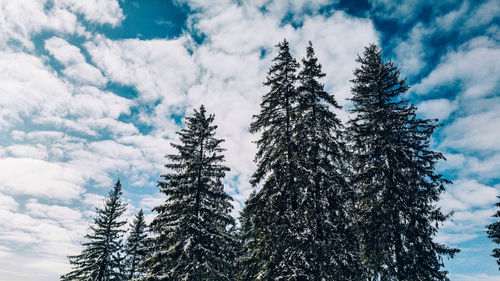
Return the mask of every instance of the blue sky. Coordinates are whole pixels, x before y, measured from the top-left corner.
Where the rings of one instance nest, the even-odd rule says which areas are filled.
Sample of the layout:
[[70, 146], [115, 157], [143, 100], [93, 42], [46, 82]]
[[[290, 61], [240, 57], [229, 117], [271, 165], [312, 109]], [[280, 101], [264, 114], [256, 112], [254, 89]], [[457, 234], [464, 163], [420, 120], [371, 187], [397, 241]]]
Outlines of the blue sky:
[[[173, 151], [168, 143], [178, 141], [175, 132], [182, 127], [182, 118], [203, 103], [209, 111], [215, 113], [219, 137], [225, 138], [226, 158], [232, 169], [226, 180], [226, 189], [235, 199], [235, 216], [252, 189], [248, 181], [254, 168], [253, 157], [256, 151], [248, 127], [266, 89], [261, 85], [275, 53], [273, 46], [285, 37], [291, 42], [293, 55], [298, 59], [304, 56], [307, 43], [310, 39], [327, 75], [323, 81], [343, 106], [347, 107], [356, 55], [370, 42], [380, 44], [386, 57], [399, 66], [411, 87], [407, 97], [418, 106], [421, 117], [440, 119], [443, 125], [434, 135], [433, 146], [449, 159], [439, 165], [439, 170], [454, 182], [438, 204], [446, 211], [455, 210], [453, 220], [444, 224], [436, 240], [458, 247], [463, 250], [455, 259], [445, 262], [452, 280], [500, 280], [500, 274], [490, 253], [493, 245], [484, 235], [484, 227], [493, 221], [495, 197], [500, 189], [500, 74], [500, 3], [496, 1], [408, 1], [401, 4], [385, 0], [348, 1], [302, 0], [273, 1], [187, 0], [162, 1], [106, 0], [23, 0], [0, 3], [0, 224], [0, 280], [55, 280], [70, 268], [65, 255], [79, 253], [79, 244], [96, 207], [118, 177], [125, 188], [124, 198], [129, 204], [128, 218], [142, 208], [149, 210], [163, 198], [157, 194], [156, 182], [163, 171], [164, 155]], [[338, 113], [344, 121], [350, 118], [344, 110]]]

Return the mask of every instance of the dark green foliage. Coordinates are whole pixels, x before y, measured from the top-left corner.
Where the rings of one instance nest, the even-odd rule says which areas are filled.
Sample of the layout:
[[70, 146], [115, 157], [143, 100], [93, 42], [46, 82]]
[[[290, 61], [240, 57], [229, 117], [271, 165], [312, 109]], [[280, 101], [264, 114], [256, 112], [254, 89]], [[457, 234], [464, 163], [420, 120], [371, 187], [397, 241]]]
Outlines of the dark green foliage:
[[239, 222], [240, 220], [240, 229], [239, 238], [241, 249], [237, 261], [237, 269], [238, 275], [236, 279], [242, 281], [247, 280], [251, 280], [257, 276], [259, 271], [259, 267], [262, 262], [262, 257], [258, 253], [258, 248], [255, 243], [257, 242], [259, 233], [256, 228], [253, 228], [252, 215], [257, 211], [253, 209], [255, 205], [250, 203], [254, 200], [257, 192], [253, 191], [248, 198], [240, 215]]
[[122, 264], [123, 258], [121, 255], [122, 245], [122, 236], [125, 231], [120, 228], [127, 223], [125, 220], [120, 220], [120, 216], [126, 211], [126, 203], [122, 202], [120, 198], [121, 194], [121, 185], [118, 179], [113, 189], [105, 200], [103, 208], [96, 208], [96, 216], [94, 220], [94, 225], [90, 226], [91, 233], [84, 236], [87, 242], [81, 243], [84, 249], [80, 255], [74, 256], [69, 256], [72, 271], [65, 275], [61, 276], [61, 280], [74, 281], [79, 280], [112, 281], [125, 280]]
[[125, 249], [126, 258], [125, 259], [126, 277], [130, 280], [144, 276], [145, 272], [145, 269], [139, 265], [144, 261], [147, 254], [146, 247], [147, 227], [142, 209], [135, 216], [133, 221], [130, 226], [130, 232]]
[[144, 280], [171, 280], [216, 281], [232, 280], [235, 274], [233, 270], [235, 255], [234, 251], [235, 241], [230, 231], [230, 227], [234, 225], [234, 220], [230, 214], [232, 198], [224, 192], [222, 180], [229, 168], [224, 165], [223, 149], [219, 145], [224, 141], [214, 137], [217, 126], [213, 125], [214, 115], [206, 115], [205, 107], [201, 106], [200, 110], [194, 112], [194, 116], [186, 118], [186, 128], [178, 132], [181, 144], [171, 144], [177, 150], [177, 154], [166, 155], [170, 162], [165, 166], [170, 170], [162, 176], [164, 180], [157, 183], [167, 198], [164, 204], [153, 208], [158, 214], [150, 225], [150, 230], [154, 233], [151, 257], [147, 258], [145, 265], [150, 269]]
[[[497, 221], [487, 226], [488, 230], [486, 231], [488, 235], [488, 236], [494, 243], [499, 244], [500, 244], [500, 222]], [[494, 250], [493, 248], [493, 252], [492, 256], [497, 259], [497, 263], [499, 266], [499, 271], [500, 269], [500, 250], [499, 248], [495, 248]], [[500, 218], [500, 210], [498, 210], [493, 216], [493, 217], [498, 218]], [[500, 202], [495, 204], [495, 206], [500, 208]], [[500, 196], [497, 197], [500, 199]]]
[[303, 231], [298, 212], [299, 208], [300, 190], [296, 183], [297, 161], [297, 144], [294, 138], [294, 127], [297, 98], [297, 92], [295, 88], [297, 64], [295, 59], [290, 55], [288, 42], [285, 40], [276, 46], [279, 53], [274, 59], [264, 85], [271, 89], [263, 96], [260, 113], [254, 116], [254, 121], [249, 129], [253, 133], [261, 132], [261, 136], [257, 143], [258, 151], [256, 155], [257, 169], [253, 176], [252, 181], [254, 185], [262, 183], [262, 189], [247, 202], [246, 212], [249, 214], [247, 219], [251, 226], [245, 228], [252, 240], [243, 242], [247, 255], [244, 260], [256, 262], [243, 274], [247, 280], [307, 280], [306, 271], [308, 266], [301, 248], [301, 239], [300, 235]]
[[294, 131], [298, 146], [299, 171], [298, 176], [302, 194], [301, 211], [305, 231], [303, 235], [304, 239], [303, 250], [307, 252], [308, 263], [311, 265], [308, 271], [309, 280], [359, 280], [359, 249], [348, 207], [352, 204], [352, 191], [348, 187], [346, 180], [347, 169], [344, 164], [347, 153], [346, 147], [342, 137], [343, 131], [341, 122], [332, 110], [340, 108], [333, 96], [325, 91], [319, 80], [325, 76], [315, 55], [311, 43], [308, 44], [306, 57], [302, 61], [303, 67], [298, 76], [300, 84], [298, 88], [298, 105], [296, 126]]
[[436, 161], [444, 158], [441, 153], [430, 150], [429, 145], [430, 138], [437, 126], [434, 120], [418, 119], [415, 114], [416, 108], [401, 97], [409, 89], [404, 79], [399, 79], [399, 70], [390, 62], [382, 62], [381, 52], [374, 44], [366, 48], [362, 57], [358, 57], [359, 67], [355, 69], [352, 90], [353, 113], [354, 117], [349, 123], [350, 140], [352, 144], [354, 177], [353, 182], [358, 190], [358, 207], [359, 231], [364, 261], [370, 278], [378, 280], [447, 280], [447, 272], [443, 270], [442, 256], [453, 257], [459, 250], [434, 242], [433, 238], [437, 231], [439, 224], [444, 222], [447, 218], [435, 204], [439, 199], [439, 194], [445, 190], [444, 184], [451, 183], [435, 172]]

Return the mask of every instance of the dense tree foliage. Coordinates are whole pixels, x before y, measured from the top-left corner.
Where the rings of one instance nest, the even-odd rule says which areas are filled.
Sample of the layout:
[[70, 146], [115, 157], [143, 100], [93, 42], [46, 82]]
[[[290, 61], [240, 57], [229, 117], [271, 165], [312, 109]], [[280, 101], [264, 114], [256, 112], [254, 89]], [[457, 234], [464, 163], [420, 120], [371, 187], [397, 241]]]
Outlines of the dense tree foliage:
[[399, 70], [390, 62], [383, 62], [380, 50], [374, 45], [370, 45], [357, 60], [361, 65], [354, 71], [352, 94], [353, 107], [351, 111], [354, 117], [349, 123], [350, 140], [352, 144], [354, 176], [353, 181], [357, 190], [357, 212], [363, 257], [370, 278], [377, 280], [447, 280], [446, 273], [443, 269], [442, 256], [452, 256], [459, 251], [433, 241], [433, 237], [437, 233], [439, 224], [444, 222], [448, 216], [444, 214], [435, 205], [440, 195], [445, 189], [444, 185], [450, 182], [435, 172], [436, 161], [444, 158], [441, 153], [432, 151], [429, 147], [430, 137], [437, 126], [433, 120], [420, 119], [415, 116], [416, 108], [403, 98], [403, 94], [408, 90], [405, 79], [400, 79]]
[[147, 227], [144, 217], [142, 208], [136, 215], [130, 225], [130, 233], [127, 239], [125, 250], [126, 255], [125, 260], [125, 274], [129, 281], [130, 280], [144, 276], [145, 272], [144, 268], [140, 266], [145, 259], [147, 255], [147, 247], [146, 243], [148, 235], [147, 231]]
[[277, 45], [278, 53], [274, 60], [264, 84], [270, 90], [262, 98], [260, 113], [254, 116], [254, 121], [249, 129], [253, 133], [260, 133], [260, 138], [257, 142], [258, 151], [256, 157], [257, 169], [252, 178], [252, 184], [262, 184], [260, 191], [247, 202], [251, 206], [247, 210], [251, 227], [253, 243], [247, 243], [245, 247], [253, 247], [247, 250], [247, 259], [257, 262], [255, 276], [247, 276], [248, 280], [304, 280], [308, 278], [307, 271], [309, 266], [302, 246], [303, 234], [306, 230], [299, 212], [300, 188], [297, 182], [298, 162], [297, 154], [298, 147], [295, 136], [298, 95], [295, 85], [297, 78], [297, 69], [299, 65], [289, 52], [289, 43], [285, 40]]
[[340, 120], [333, 111], [340, 108], [333, 96], [324, 90], [324, 86], [319, 80], [325, 76], [316, 57], [310, 42], [305, 57], [302, 61], [303, 66], [298, 76], [298, 104], [296, 116], [296, 127], [294, 131], [298, 146], [299, 171], [298, 175], [301, 194], [301, 220], [304, 221], [303, 248], [310, 266], [308, 272], [308, 280], [359, 280], [360, 276], [359, 263], [359, 249], [348, 207], [352, 205], [352, 190], [346, 183], [347, 171], [345, 163], [347, 153], [346, 146], [343, 140], [343, 127]]
[[60, 280], [69, 281], [83, 280], [108, 281], [114, 281], [125, 280], [123, 265], [123, 257], [122, 253], [123, 241], [123, 233], [122, 226], [126, 224], [126, 220], [120, 218], [126, 210], [126, 204], [120, 198], [122, 193], [119, 179], [106, 199], [102, 208], [96, 208], [96, 215], [94, 219], [94, 223], [90, 228], [90, 234], [85, 235], [86, 241], [82, 243], [83, 249], [81, 255], [69, 256], [72, 271], [62, 276]]
[[233, 271], [235, 255], [235, 240], [229, 229], [235, 223], [230, 214], [232, 198], [224, 192], [222, 180], [229, 169], [224, 164], [223, 148], [219, 145], [224, 141], [214, 137], [217, 126], [213, 125], [214, 115], [207, 115], [205, 109], [202, 105], [199, 110], [194, 112], [194, 116], [186, 118], [186, 128], [178, 132], [180, 139], [180, 144], [172, 144], [178, 153], [166, 155], [170, 162], [166, 165], [168, 172], [162, 176], [164, 180], [158, 183], [166, 197], [165, 203], [154, 208], [158, 214], [150, 224], [151, 231], [156, 234], [152, 248], [152, 253], [145, 263], [149, 270], [144, 279], [149, 280], [182, 280], [215, 281], [232, 280], [234, 275]]
[[[230, 213], [232, 197], [224, 192], [223, 180], [229, 169], [224, 163], [222, 140], [215, 137], [214, 115], [208, 114], [203, 105], [185, 120], [185, 128], [178, 132], [180, 142], [172, 145], [177, 152], [167, 155], [166, 172], [158, 183], [166, 201], [152, 209], [157, 214], [150, 224], [146, 224], [142, 210], [132, 219], [126, 245], [122, 245], [125, 220], [120, 219], [126, 208], [121, 199], [121, 186], [118, 180], [102, 208], [98, 208], [90, 233], [86, 235], [81, 255], [69, 257], [73, 269], [60, 280], [227, 281], [238, 280], [323, 281], [360, 280], [387, 281], [448, 280], [443, 264], [443, 257], [453, 257], [459, 250], [437, 243], [433, 239], [439, 227], [450, 215], [442, 213], [436, 204], [449, 181], [436, 172], [436, 163], [445, 157], [430, 148], [430, 138], [437, 127], [436, 120], [421, 119], [416, 116], [416, 108], [403, 97], [409, 89], [396, 66], [382, 60], [382, 52], [374, 45], [368, 46], [357, 60], [360, 65], [354, 71], [350, 110], [351, 118], [346, 129], [336, 113], [340, 108], [334, 96], [326, 90], [321, 80], [326, 76], [310, 42], [300, 65], [291, 55], [289, 43], [285, 40], [277, 45], [277, 54], [264, 82], [268, 92], [263, 95], [259, 110], [250, 126], [250, 132], [257, 135], [256, 169], [250, 182], [259, 189], [251, 193], [241, 212], [239, 229]], [[500, 221], [488, 226], [488, 236], [500, 244]], [[500, 266], [500, 249], [495, 249], [493, 253]]]

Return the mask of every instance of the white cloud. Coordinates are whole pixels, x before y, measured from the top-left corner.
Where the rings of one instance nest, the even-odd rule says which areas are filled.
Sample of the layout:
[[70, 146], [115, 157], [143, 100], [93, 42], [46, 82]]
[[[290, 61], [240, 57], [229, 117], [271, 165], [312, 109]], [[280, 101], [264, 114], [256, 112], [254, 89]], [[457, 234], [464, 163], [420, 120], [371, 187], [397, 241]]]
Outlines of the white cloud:
[[58, 37], [53, 37], [45, 41], [45, 47], [53, 57], [65, 66], [63, 72], [65, 76], [81, 84], [88, 84], [100, 86], [104, 86], [107, 82], [107, 78], [103, 76], [99, 69], [85, 62], [85, 58], [81, 53], [79, 48]]
[[45, 41], [45, 49], [55, 58], [61, 63], [67, 66], [71, 64], [82, 63], [80, 62], [85, 62], [85, 58], [81, 53], [79, 48], [75, 46], [70, 44], [62, 38], [56, 37], [51, 37]]
[[140, 98], [148, 102], [153, 102], [159, 99], [163, 99], [172, 105], [182, 104], [182, 95], [197, 78], [197, 69], [186, 48], [189, 43], [189, 38], [182, 38], [175, 40], [146, 40], [130, 39], [118, 41], [114, 41], [98, 36], [94, 41], [84, 44], [92, 57], [93, 62], [105, 73], [108, 79], [126, 85], [135, 87], [140, 93]]
[[75, 94], [70, 102], [71, 109], [71, 113], [79, 117], [97, 119], [105, 117], [116, 119], [121, 115], [130, 113], [130, 107], [134, 105], [133, 101], [115, 94], [107, 91], [103, 91], [91, 86], [84, 86], [75, 88]]
[[439, 205], [446, 214], [451, 211], [455, 212], [451, 220], [446, 221], [441, 228], [439, 233], [436, 238], [436, 241], [448, 243], [462, 243], [476, 238], [483, 234], [486, 225], [492, 222], [492, 216], [496, 211], [493, 205], [497, 202], [500, 188], [500, 184], [493, 187], [480, 183], [475, 180], [467, 179], [469, 180], [458, 180], [452, 185], [448, 185], [446, 193], [441, 194], [441, 198]]
[[[19, 205], [14, 198], [5, 195], [0, 193], [0, 209], [10, 211], [15, 211], [18, 209]], [[3, 247], [0, 246], [0, 251], [1, 251]]]
[[[458, 149], [461, 151], [500, 151], [500, 145], [497, 140], [500, 139], [500, 108], [499, 104], [496, 104], [494, 109], [464, 116], [455, 119], [453, 123], [445, 127], [442, 131], [442, 133], [445, 137], [441, 144], [442, 147]], [[497, 99], [490, 99], [491, 102], [497, 102]]]
[[0, 190], [13, 194], [21, 194], [33, 196], [38, 196], [49, 199], [68, 201], [69, 200], [78, 198], [83, 191], [83, 186], [86, 181], [82, 176], [80, 172], [65, 164], [59, 163], [53, 163], [40, 160], [24, 158], [0, 158], [0, 168], [3, 172], [0, 175]]
[[424, 118], [432, 119], [436, 118], [442, 121], [448, 119], [449, 117], [458, 107], [457, 103], [446, 99], [434, 99], [432, 100], [428, 100], [421, 102], [418, 106], [418, 112], [422, 114]]
[[80, 14], [84, 16], [86, 20], [97, 23], [102, 24], [109, 24], [112, 26], [118, 26], [125, 17], [121, 8], [120, 7], [118, 0], [88, 0], [84, 1], [74, 0], [55, 0], [55, 6], [59, 6], [67, 8], [71, 11]]
[[[7, 253], [11, 252], [10, 246], [15, 250], [16, 254], [0, 261], [0, 270], [2, 278], [8, 278], [8, 280], [23, 280], [32, 279], [35, 271], [37, 280], [50, 280], [68, 270], [66, 255], [76, 253], [79, 248], [77, 244], [80, 240], [87, 227], [86, 222], [77, 211], [61, 206], [41, 204], [33, 200], [29, 200], [26, 205], [27, 214], [16, 213], [9, 211], [0, 210], [0, 215], [4, 218], [0, 222], [1, 231], [0, 236], [0, 242], [8, 246]], [[43, 267], [48, 265], [52, 267]]]
[[[452, 185], [448, 186], [447, 191], [441, 195], [441, 199], [440, 204], [445, 212], [449, 212], [453, 210], [457, 211], [470, 210], [478, 208], [491, 208], [497, 200], [498, 190], [495, 188], [482, 184], [481, 184], [474, 180], [458, 180]], [[460, 219], [457, 215], [453, 219]]]
[[13, 145], [6, 147], [6, 149], [12, 156], [22, 158], [27, 158], [45, 160], [48, 158], [48, 153], [46, 147], [40, 144], [38, 144], [33, 146], [29, 145]]
[[494, 19], [498, 19], [500, 14], [500, 3], [494, 0], [490, 0], [485, 2], [480, 5], [473, 11], [468, 15], [465, 25], [468, 28], [475, 28], [473, 27], [479, 28], [491, 23]]
[[71, 95], [65, 83], [58, 79], [55, 73], [45, 66], [41, 59], [34, 56], [23, 53], [10, 53], [0, 52], [0, 93], [0, 126], [8, 127], [21, 120], [21, 115], [28, 116], [34, 113], [44, 116], [56, 115], [63, 115], [66, 113], [67, 103]]
[[431, 93], [436, 88], [455, 84], [459, 84], [464, 98], [478, 98], [495, 95], [495, 92], [500, 83], [500, 77], [497, 75], [491, 75], [491, 73], [496, 73], [500, 72], [500, 50], [497, 44], [493, 41], [484, 37], [477, 37], [464, 44], [456, 51], [451, 51], [443, 57], [440, 63], [432, 72], [413, 88], [414, 92], [421, 95], [426, 95]]
[[33, 49], [34, 45], [31, 40], [31, 36], [44, 30], [56, 31], [61, 33], [85, 35], [86, 33], [84, 27], [78, 23], [76, 15], [64, 8], [56, 5], [46, 11], [45, 7], [48, 1], [44, 0], [25, 0], [21, 1], [2, 1], [0, 4], [0, 28], [2, 32], [0, 35], [0, 47], [6, 47], [13, 42], [17, 42], [22, 46], [29, 49]]
[[63, 72], [66, 76], [82, 84], [87, 84], [99, 86], [104, 86], [108, 81], [97, 68], [89, 64], [85, 63], [75, 64], [70, 66], [66, 68]]
[[41, 204], [36, 201], [32, 201], [25, 204], [26, 213], [32, 217], [37, 218], [51, 219], [67, 227], [77, 227], [82, 221], [82, 216], [80, 212], [70, 208], [62, 206], [56, 205], [49, 205]]
[[421, 23], [417, 23], [410, 31], [406, 40], [398, 41], [395, 47], [396, 59], [404, 74], [407, 75], [413, 75], [417, 74], [426, 66], [426, 62], [425, 58], [427, 50], [424, 41], [428, 36], [434, 32], [434, 28], [429, 28], [425, 26]]
[[96, 194], [90, 193], [85, 193], [83, 196], [82, 202], [86, 204], [92, 208], [94, 208], [102, 205], [102, 203], [105, 198], [104, 196]]

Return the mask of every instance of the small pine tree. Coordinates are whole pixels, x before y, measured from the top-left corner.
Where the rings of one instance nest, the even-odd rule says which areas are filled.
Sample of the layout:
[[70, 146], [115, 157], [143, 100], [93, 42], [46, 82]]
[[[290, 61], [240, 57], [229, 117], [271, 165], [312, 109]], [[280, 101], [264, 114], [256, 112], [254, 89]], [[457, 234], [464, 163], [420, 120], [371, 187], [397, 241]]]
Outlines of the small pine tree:
[[[488, 236], [494, 243], [499, 244], [500, 244], [500, 221], [491, 224], [487, 226], [488, 230], [486, 231], [488, 235]], [[499, 248], [495, 248], [494, 250], [493, 248], [493, 252], [492, 256], [497, 259], [497, 263], [499, 266], [499, 271], [500, 269], [500, 250]], [[493, 216], [493, 217], [498, 218], [500, 218], [500, 210], [498, 210]], [[500, 202], [499, 202], [494, 205], [499, 208], [500, 208]], [[497, 197], [500, 199], [500, 196]]]
[[72, 271], [59, 278], [64, 281], [75, 281], [79, 280], [84, 281], [92, 280], [99, 281], [117, 281], [124, 280], [123, 269], [122, 264], [123, 258], [121, 254], [122, 248], [122, 236], [125, 231], [120, 228], [126, 224], [126, 220], [121, 220], [120, 218], [126, 210], [126, 203], [122, 202], [120, 198], [122, 193], [119, 179], [113, 189], [105, 200], [103, 208], [96, 208], [96, 216], [94, 220], [94, 225], [90, 226], [91, 233], [84, 236], [87, 241], [81, 244], [84, 248], [80, 255], [73, 256], [69, 256], [70, 263], [72, 266]]
[[298, 88], [298, 103], [296, 127], [295, 132], [298, 145], [299, 173], [301, 179], [299, 183], [303, 192], [301, 206], [305, 227], [303, 248], [307, 250], [307, 256], [311, 265], [308, 272], [309, 280], [359, 280], [359, 249], [354, 227], [348, 212], [348, 204], [352, 203], [352, 190], [349, 190], [346, 181], [347, 170], [344, 163], [346, 159], [347, 151], [343, 138], [343, 127], [340, 120], [332, 110], [340, 108], [333, 95], [326, 92], [323, 85], [318, 81], [325, 76], [322, 70], [310, 41], [306, 56], [302, 61], [303, 66], [298, 76], [300, 84]]
[[417, 119], [415, 106], [409, 104], [402, 96], [408, 89], [405, 79], [399, 79], [399, 70], [390, 62], [383, 62], [380, 50], [373, 44], [366, 48], [362, 57], [358, 57], [357, 61], [362, 65], [354, 70], [352, 97], [354, 118], [348, 123], [353, 154], [352, 163], [354, 171], [353, 182], [358, 190], [357, 199], [359, 231], [363, 256], [370, 280], [448, 280], [447, 273], [443, 268], [442, 256], [453, 257], [459, 250], [434, 242], [433, 237], [437, 233], [439, 224], [444, 222], [448, 218], [435, 205], [446, 184], [451, 182], [435, 172], [436, 162], [444, 158], [441, 153], [432, 151], [429, 146], [430, 138], [437, 126], [435, 120]]
[[133, 221], [130, 225], [130, 232], [125, 249], [126, 257], [125, 259], [126, 277], [130, 280], [138, 278], [144, 276], [145, 270], [144, 268], [140, 267], [140, 265], [144, 260], [147, 253], [145, 244], [147, 236], [147, 227], [144, 217], [142, 208], [135, 216]]
[[235, 255], [234, 251], [235, 241], [230, 229], [235, 223], [230, 213], [232, 206], [229, 202], [233, 199], [224, 192], [222, 180], [229, 168], [224, 165], [223, 149], [219, 145], [225, 140], [214, 138], [217, 126], [213, 125], [214, 115], [207, 115], [203, 105], [199, 110], [194, 112], [194, 116], [186, 118], [186, 128], [178, 132], [181, 144], [171, 144], [179, 153], [166, 156], [171, 162], [166, 165], [170, 172], [161, 176], [165, 179], [158, 183], [167, 198], [165, 203], [152, 209], [158, 213], [150, 225], [150, 230], [154, 233], [151, 257], [147, 258], [145, 265], [150, 268], [144, 280], [179, 280], [202, 281], [218, 281], [233, 280]]

